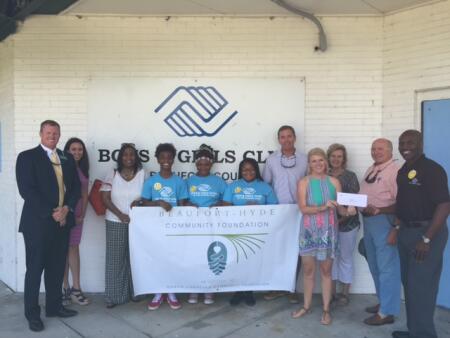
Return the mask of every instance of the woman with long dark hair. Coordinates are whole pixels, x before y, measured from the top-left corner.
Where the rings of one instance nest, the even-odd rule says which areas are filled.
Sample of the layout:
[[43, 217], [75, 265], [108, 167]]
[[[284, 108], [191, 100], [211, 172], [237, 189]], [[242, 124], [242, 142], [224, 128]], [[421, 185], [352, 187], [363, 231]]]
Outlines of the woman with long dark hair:
[[[85, 297], [81, 290], [80, 281], [80, 261], [79, 246], [81, 239], [83, 226], [88, 200], [89, 159], [84, 142], [80, 138], [72, 137], [65, 143], [64, 152], [70, 153], [75, 160], [81, 186], [81, 197], [76, 206], [74, 214], [75, 216], [75, 225], [70, 232], [69, 246], [63, 283], [63, 305], [69, 305], [71, 301], [81, 305], [86, 305], [90, 303], [89, 299]], [[72, 276], [72, 286], [71, 288], [68, 280], [69, 268]]]

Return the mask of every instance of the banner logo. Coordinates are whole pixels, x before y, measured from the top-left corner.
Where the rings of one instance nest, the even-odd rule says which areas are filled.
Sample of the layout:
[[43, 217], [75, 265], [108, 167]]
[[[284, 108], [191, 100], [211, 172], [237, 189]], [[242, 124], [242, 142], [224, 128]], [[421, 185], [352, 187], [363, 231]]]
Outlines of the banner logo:
[[225, 270], [227, 258], [227, 250], [224, 244], [220, 242], [216, 241], [209, 245], [207, 252], [207, 256], [208, 264], [210, 269], [215, 275], [219, 275]]
[[238, 111], [229, 108], [227, 100], [212, 86], [207, 87], [179, 86], [155, 109], [155, 113], [161, 113], [166, 115], [164, 121], [177, 135], [182, 137], [205, 136], [211, 137], [215, 135], [238, 114]]

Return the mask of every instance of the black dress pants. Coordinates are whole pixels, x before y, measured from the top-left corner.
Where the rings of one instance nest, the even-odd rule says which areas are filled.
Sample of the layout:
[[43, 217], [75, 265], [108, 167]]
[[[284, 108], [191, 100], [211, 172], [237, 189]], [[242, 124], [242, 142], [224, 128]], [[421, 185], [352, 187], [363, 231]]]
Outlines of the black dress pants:
[[446, 225], [436, 234], [430, 244], [430, 249], [426, 257], [423, 262], [417, 262], [414, 256], [415, 245], [422, 240], [422, 236], [426, 231], [428, 226], [416, 228], [407, 228], [402, 225], [398, 237], [398, 244], [401, 267], [401, 276], [404, 289], [407, 320], [407, 325], [410, 338], [437, 338], [434, 322], [434, 315], [439, 284], [443, 261], [443, 254], [448, 238], [448, 230]]
[[61, 227], [50, 218], [46, 225], [39, 229], [27, 230], [23, 231], [26, 254], [26, 269], [24, 291], [24, 298], [25, 316], [28, 320], [40, 317], [39, 294], [42, 272], [44, 272], [44, 279], [46, 294], [46, 313], [53, 313], [59, 310], [62, 305], [62, 285], [68, 248], [69, 234], [69, 229], [67, 226]]

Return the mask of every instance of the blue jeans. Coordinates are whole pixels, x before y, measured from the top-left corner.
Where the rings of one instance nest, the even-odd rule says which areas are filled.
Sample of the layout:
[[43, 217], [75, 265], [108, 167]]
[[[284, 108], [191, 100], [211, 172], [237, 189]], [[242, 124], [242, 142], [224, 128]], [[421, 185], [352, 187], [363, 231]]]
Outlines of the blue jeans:
[[387, 215], [382, 214], [376, 216], [368, 217], [364, 217], [364, 240], [369, 268], [373, 278], [377, 294], [380, 304], [380, 312], [386, 315], [398, 315], [400, 311], [400, 294], [401, 290], [400, 263], [397, 245], [393, 246], [387, 244], [387, 238], [389, 233], [392, 229], [391, 223]]

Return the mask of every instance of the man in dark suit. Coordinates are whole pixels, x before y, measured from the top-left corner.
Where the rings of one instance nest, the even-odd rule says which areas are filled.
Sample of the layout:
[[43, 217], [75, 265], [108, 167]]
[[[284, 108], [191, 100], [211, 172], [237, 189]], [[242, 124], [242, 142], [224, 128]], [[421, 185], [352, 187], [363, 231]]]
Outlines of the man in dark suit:
[[39, 293], [42, 272], [44, 271], [44, 278], [46, 293], [46, 317], [68, 317], [76, 315], [76, 311], [64, 308], [62, 304], [61, 290], [68, 247], [69, 232], [74, 223], [73, 210], [80, 196], [80, 185], [75, 162], [72, 156], [56, 148], [60, 135], [60, 126], [56, 121], [46, 120], [41, 123], [40, 132], [41, 144], [36, 147], [20, 153], [17, 159], [16, 168], [16, 175], [19, 192], [24, 200], [24, 204], [20, 222], [19, 231], [23, 233], [26, 253], [26, 269], [24, 293], [25, 316], [29, 323], [30, 331], [42, 331], [44, 326], [40, 318]]

